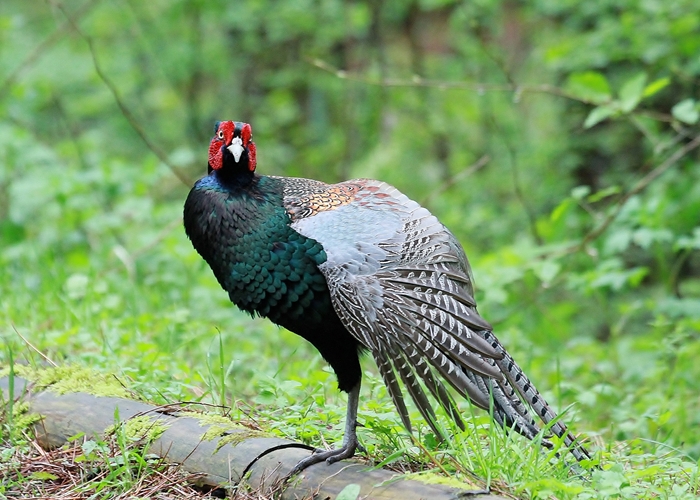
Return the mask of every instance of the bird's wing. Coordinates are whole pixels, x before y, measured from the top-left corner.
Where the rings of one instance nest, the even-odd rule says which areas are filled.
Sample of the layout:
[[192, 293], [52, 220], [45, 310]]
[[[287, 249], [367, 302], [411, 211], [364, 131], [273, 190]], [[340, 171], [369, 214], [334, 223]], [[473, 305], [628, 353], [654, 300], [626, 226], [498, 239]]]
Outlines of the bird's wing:
[[285, 206], [296, 231], [321, 243], [327, 255], [327, 261], [318, 267], [326, 277], [335, 310], [347, 330], [372, 352], [385, 383], [406, 427], [411, 428], [398, 379], [402, 381], [423, 416], [436, 432], [435, 417], [426, 393], [426, 388], [461, 427], [461, 420], [453, 400], [440, 379], [446, 380], [462, 395], [478, 406], [488, 410], [492, 396], [496, 420], [532, 438], [539, 430], [518, 395], [522, 393], [511, 385], [511, 373], [501, 366], [507, 354], [492, 334], [490, 325], [477, 314], [469, 264], [459, 242], [430, 212], [386, 183], [367, 180], [356, 180], [334, 185], [314, 184], [312, 188], [290, 179], [285, 188]]

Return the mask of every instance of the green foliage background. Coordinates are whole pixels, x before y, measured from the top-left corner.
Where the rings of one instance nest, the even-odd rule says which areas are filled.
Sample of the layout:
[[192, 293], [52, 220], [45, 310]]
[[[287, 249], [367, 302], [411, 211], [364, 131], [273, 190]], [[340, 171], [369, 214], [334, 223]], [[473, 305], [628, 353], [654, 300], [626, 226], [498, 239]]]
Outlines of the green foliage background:
[[[700, 133], [700, 13], [695, 0], [609, 0], [598, 2], [485, 0], [343, 1], [339, 0], [173, 1], [96, 0], [56, 2], [5, 0], [0, 4], [0, 330], [5, 345], [0, 362], [10, 353], [41, 363], [18, 333], [56, 362], [79, 362], [123, 374], [149, 398], [221, 400], [231, 396], [270, 408], [292, 408], [294, 418], [270, 411], [270, 425], [291, 436], [318, 440], [321, 422], [339, 437], [342, 405], [320, 356], [295, 336], [235, 311], [187, 240], [180, 224], [181, 207], [192, 181], [205, 173], [207, 146], [215, 119], [235, 119], [253, 124], [260, 173], [310, 177], [332, 182], [359, 176], [383, 179], [430, 208], [461, 239], [474, 268], [480, 309], [517, 360], [555, 406], [566, 408], [576, 430], [594, 437], [611, 468], [593, 490], [577, 491], [504, 474], [518, 494], [605, 497], [605, 486], [630, 499], [642, 491], [672, 499], [696, 495], [700, 434], [700, 163], [697, 149]], [[379, 380], [369, 378], [362, 417], [370, 428], [399, 427]], [[638, 465], [660, 467], [648, 476], [630, 474]]]

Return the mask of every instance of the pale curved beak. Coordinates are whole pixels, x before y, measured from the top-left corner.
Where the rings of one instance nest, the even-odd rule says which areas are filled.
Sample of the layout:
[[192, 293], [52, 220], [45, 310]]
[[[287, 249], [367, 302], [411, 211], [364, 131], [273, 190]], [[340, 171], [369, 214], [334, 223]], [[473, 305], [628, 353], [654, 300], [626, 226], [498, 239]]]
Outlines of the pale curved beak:
[[242, 145], [242, 139], [239, 137], [234, 137], [231, 144], [227, 149], [230, 151], [233, 156], [236, 163], [238, 163], [244, 149]]

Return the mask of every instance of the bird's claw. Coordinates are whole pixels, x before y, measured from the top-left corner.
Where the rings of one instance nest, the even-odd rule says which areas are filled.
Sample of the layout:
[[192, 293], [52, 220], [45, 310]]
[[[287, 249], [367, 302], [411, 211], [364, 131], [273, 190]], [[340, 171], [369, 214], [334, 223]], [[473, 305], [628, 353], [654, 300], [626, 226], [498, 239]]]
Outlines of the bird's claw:
[[364, 453], [366, 452], [365, 448], [356, 441], [348, 443], [339, 448], [330, 450], [325, 450], [317, 449], [312, 452], [312, 455], [300, 461], [289, 474], [288, 477], [294, 476], [310, 466], [324, 461], [329, 465], [342, 460], [353, 457], [356, 451], [358, 450]]

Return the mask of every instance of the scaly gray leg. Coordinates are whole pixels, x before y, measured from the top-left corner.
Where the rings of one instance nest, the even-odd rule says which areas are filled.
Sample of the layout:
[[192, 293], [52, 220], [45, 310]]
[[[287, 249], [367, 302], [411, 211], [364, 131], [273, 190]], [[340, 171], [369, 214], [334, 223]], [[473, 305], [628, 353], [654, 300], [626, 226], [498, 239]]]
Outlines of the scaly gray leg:
[[349, 392], [348, 397], [345, 432], [342, 447], [331, 450], [315, 450], [311, 456], [300, 461], [290, 473], [289, 476], [295, 475], [310, 466], [316, 464], [325, 460], [329, 465], [335, 462], [352, 457], [357, 449], [363, 450], [358, 441], [356, 432], [357, 422], [357, 414], [359, 402], [360, 382], [358, 384]]

